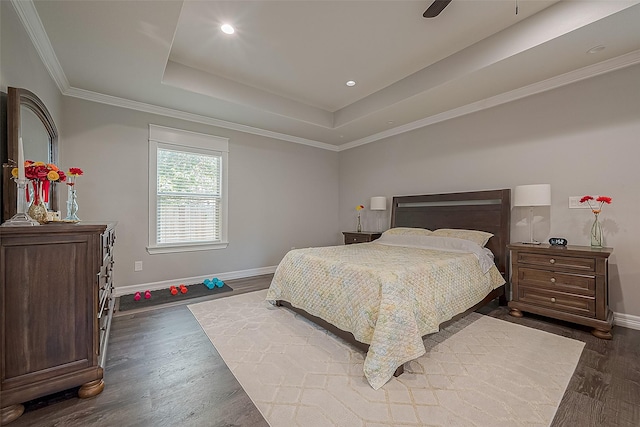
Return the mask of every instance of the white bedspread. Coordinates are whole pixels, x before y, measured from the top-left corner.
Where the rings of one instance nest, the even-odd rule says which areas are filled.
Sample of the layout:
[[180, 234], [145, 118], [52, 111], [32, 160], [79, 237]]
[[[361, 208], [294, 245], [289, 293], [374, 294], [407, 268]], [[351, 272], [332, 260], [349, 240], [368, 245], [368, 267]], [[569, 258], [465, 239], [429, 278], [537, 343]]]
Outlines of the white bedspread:
[[407, 247], [373, 242], [362, 244], [293, 250], [286, 254], [277, 269], [267, 295], [267, 300], [283, 300], [346, 331], [351, 332], [357, 340], [370, 345], [364, 364], [364, 374], [373, 388], [378, 389], [390, 379], [398, 366], [425, 353], [422, 336], [438, 331], [438, 325], [478, 303], [492, 290], [506, 283], [495, 266], [483, 273], [477, 255], [468, 252]]

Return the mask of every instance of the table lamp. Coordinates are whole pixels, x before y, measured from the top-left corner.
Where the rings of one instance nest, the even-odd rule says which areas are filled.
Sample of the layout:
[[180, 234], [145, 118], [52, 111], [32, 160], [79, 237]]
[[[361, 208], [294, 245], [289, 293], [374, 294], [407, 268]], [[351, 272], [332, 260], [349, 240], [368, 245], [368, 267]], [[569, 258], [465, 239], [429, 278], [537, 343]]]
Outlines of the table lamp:
[[381, 220], [381, 212], [386, 210], [387, 199], [383, 196], [374, 196], [376, 197], [371, 197], [370, 202], [370, 211], [376, 211], [377, 223], [377, 231], [382, 231]]
[[529, 225], [529, 241], [522, 243], [531, 244], [540, 244], [540, 242], [534, 241], [533, 234], [533, 208], [537, 206], [550, 206], [551, 202], [551, 195], [550, 184], [533, 184], [531, 185], [521, 185], [515, 187], [514, 206], [520, 206], [529, 207], [528, 221]]

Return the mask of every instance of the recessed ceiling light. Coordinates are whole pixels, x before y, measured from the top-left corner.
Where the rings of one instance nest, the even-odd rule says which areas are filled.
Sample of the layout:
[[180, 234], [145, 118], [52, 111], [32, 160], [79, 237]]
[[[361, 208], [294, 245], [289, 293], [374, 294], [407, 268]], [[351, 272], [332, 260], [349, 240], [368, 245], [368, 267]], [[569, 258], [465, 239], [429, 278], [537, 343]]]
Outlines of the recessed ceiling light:
[[235, 31], [234, 27], [229, 24], [223, 24], [220, 28], [222, 29], [220, 30], [226, 34], [233, 34]]
[[351, 87], [355, 86], [356, 82], [352, 80], [350, 80], [346, 82], [346, 84], [347, 86]]
[[603, 45], [599, 45], [592, 48], [587, 51], [588, 54], [594, 54], [603, 51], [606, 47]]
[[393, 120], [389, 120], [388, 119], [387, 124], [392, 124], [395, 122]]

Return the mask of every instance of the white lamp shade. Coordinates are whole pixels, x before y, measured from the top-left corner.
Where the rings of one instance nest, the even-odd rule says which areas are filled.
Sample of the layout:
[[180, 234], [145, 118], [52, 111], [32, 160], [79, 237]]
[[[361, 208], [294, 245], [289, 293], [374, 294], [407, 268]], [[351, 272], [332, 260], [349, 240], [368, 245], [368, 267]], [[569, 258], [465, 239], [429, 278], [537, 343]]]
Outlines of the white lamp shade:
[[387, 199], [383, 196], [377, 196], [375, 197], [371, 197], [370, 202], [370, 210], [386, 210]]
[[534, 184], [532, 185], [523, 185], [515, 187], [514, 206], [551, 206], [551, 195], [550, 184]]

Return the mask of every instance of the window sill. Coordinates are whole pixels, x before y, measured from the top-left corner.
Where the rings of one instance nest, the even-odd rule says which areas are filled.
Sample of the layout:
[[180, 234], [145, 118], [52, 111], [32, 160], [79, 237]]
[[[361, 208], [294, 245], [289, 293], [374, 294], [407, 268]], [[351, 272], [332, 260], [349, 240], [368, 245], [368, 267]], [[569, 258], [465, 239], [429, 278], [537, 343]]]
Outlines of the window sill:
[[216, 243], [192, 244], [162, 245], [164, 246], [149, 246], [146, 248], [148, 253], [152, 255], [155, 254], [176, 253], [183, 252], [202, 251], [209, 250], [224, 249], [228, 246], [228, 242], [220, 242]]

